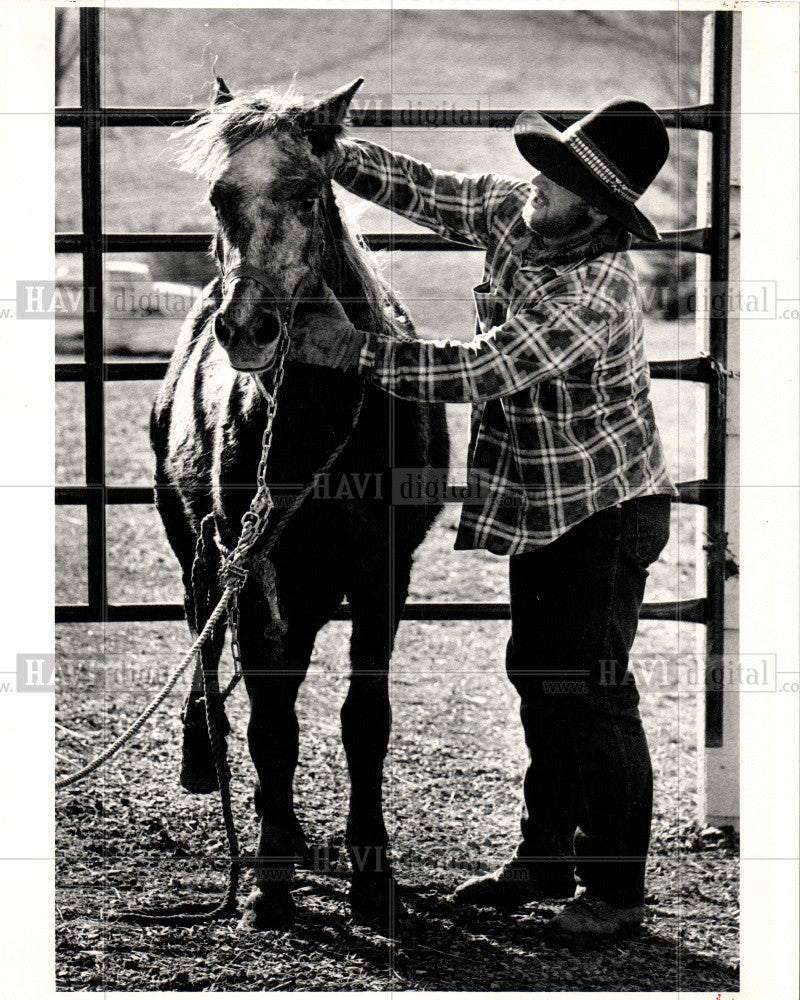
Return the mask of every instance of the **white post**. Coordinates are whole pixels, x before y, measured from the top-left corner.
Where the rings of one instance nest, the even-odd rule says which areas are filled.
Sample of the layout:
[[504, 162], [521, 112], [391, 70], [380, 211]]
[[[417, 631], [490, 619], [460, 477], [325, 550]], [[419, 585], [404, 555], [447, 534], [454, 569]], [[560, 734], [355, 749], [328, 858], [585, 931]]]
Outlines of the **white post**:
[[[705, 703], [701, 699], [698, 706], [699, 819], [709, 825], [739, 827], [739, 690], [734, 671], [726, 672], [723, 706], [722, 746], [711, 748], [705, 746]], [[740, 205], [741, 16], [733, 16], [730, 212], [730, 284], [735, 290], [739, 279], [740, 247], [739, 237]], [[730, 559], [738, 566], [739, 540], [739, 379], [727, 378], [727, 415], [725, 431], [726, 475], [725, 528]], [[739, 598], [738, 571], [724, 582], [724, 637], [723, 650], [726, 662], [734, 662], [739, 653]], [[701, 131], [698, 162], [698, 226], [708, 225], [710, 217], [711, 163], [711, 135]], [[713, 15], [709, 15], [704, 22], [701, 91], [701, 103], [711, 102], [713, 96]], [[730, 308], [728, 318], [727, 367], [733, 372], [739, 372], [739, 315]], [[698, 350], [708, 351], [708, 318], [699, 311], [695, 320]], [[697, 255], [698, 304], [704, 301], [700, 285], [711, 277], [709, 256]], [[697, 547], [698, 581], [703, 580], [706, 554], [702, 547], [706, 539], [700, 532]], [[705, 635], [698, 636], [700, 662], [706, 662]], [[700, 463], [699, 476], [706, 475], [701, 448]], [[703, 433], [697, 439], [703, 441], [708, 431], [702, 414]]]

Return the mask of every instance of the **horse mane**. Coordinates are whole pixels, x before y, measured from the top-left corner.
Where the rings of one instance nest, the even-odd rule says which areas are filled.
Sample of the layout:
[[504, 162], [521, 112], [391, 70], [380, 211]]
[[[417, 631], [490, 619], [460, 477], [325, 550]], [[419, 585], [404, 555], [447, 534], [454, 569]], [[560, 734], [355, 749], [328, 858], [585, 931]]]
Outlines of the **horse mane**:
[[371, 251], [364, 241], [361, 231], [356, 222], [340, 209], [329, 183], [326, 209], [345, 262], [360, 296], [364, 301], [364, 318], [372, 330], [386, 333], [397, 339], [415, 339], [413, 322], [391, 286], [383, 275], [386, 258], [384, 254]]
[[[302, 135], [299, 123], [303, 115], [314, 107], [314, 102], [297, 95], [291, 85], [283, 94], [271, 89], [264, 89], [250, 95], [241, 93], [198, 114], [191, 123], [172, 136], [180, 145], [174, 159], [179, 168], [193, 174], [198, 178], [208, 180], [231, 152], [250, 141], [284, 132]], [[350, 271], [358, 296], [364, 300], [362, 322], [367, 321], [373, 330], [386, 333], [399, 339], [410, 339], [414, 333], [412, 321], [382, 273], [386, 258], [369, 250], [355, 221], [340, 210], [328, 181], [324, 195], [326, 210], [345, 263]], [[300, 180], [306, 175], [299, 167], [296, 174], [286, 178]], [[337, 128], [336, 138], [345, 134], [345, 122]]]
[[226, 100], [198, 113], [190, 123], [172, 136], [180, 145], [174, 160], [181, 169], [193, 173], [197, 178], [208, 179], [229, 153], [251, 140], [272, 135], [279, 131], [291, 131], [302, 114], [312, 108], [312, 103], [296, 95], [291, 85], [283, 94], [268, 88], [250, 94], [238, 93]]

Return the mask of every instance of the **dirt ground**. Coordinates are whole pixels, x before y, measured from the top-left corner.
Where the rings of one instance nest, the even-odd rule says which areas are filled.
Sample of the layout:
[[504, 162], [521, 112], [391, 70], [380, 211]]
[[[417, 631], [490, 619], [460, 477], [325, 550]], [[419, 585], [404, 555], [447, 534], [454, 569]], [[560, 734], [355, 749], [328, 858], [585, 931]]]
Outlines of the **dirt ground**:
[[[64, 990], [578, 990], [729, 991], [737, 989], [737, 858], [734, 844], [710, 830], [703, 835], [694, 822], [696, 802], [695, 698], [667, 685], [643, 692], [643, 710], [656, 770], [656, 811], [648, 884], [648, 924], [643, 938], [579, 954], [546, 946], [538, 934], [542, 921], [554, 912], [551, 906], [532, 905], [514, 917], [456, 909], [445, 898], [464, 877], [489, 870], [506, 858], [516, 837], [524, 754], [512, 691], [502, 675], [500, 654], [506, 626], [496, 623], [403, 623], [393, 668], [394, 733], [386, 771], [386, 810], [398, 877], [415, 921], [410, 935], [394, 942], [350, 921], [345, 873], [301, 876], [295, 894], [300, 911], [294, 931], [240, 935], [234, 918], [209, 926], [170, 928], [107, 922], [108, 912], [121, 907], [213, 899], [225, 885], [225, 838], [216, 797], [190, 797], [179, 788], [179, 697], [171, 697], [129, 749], [88, 782], [58, 794], [57, 866], [58, 988]], [[59, 665], [66, 682], [58, 692], [58, 721], [78, 733], [91, 734], [86, 745], [59, 732], [60, 750], [77, 761], [111, 741], [142, 708], [185, 646], [184, 626], [176, 623], [110, 627], [106, 632], [81, 626], [60, 627]], [[346, 623], [328, 625], [300, 698], [301, 759], [295, 786], [299, 816], [311, 843], [342, 843], [347, 797], [346, 768], [338, 734], [338, 708], [346, 692]], [[251, 799], [252, 770], [245, 742], [247, 710], [244, 693], [237, 689], [231, 713], [235, 733], [229, 741], [236, 821], [244, 849], [252, 852], [256, 836]], [[643, 625], [639, 650], [662, 649], [659, 624]], [[240, 903], [249, 887], [246, 873]]]
[[[292, 932], [240, 935], [234, 919], [188, 928], [142, 927], [107, 920], [114, 908], [214, 899], [226, 883], [225, 838], [216, 797], [188, 797], [178, 785], [180, 693], [171, 696], [131, 746], [93, 779], [59, 794], [57, 801], [58, 984], [61, 990], [573, 990], [730, 991], [738, 989], [738, 846], [722, 833], [697, 827], [696, 694], [681, 687], [675, 660], [695, 649], [697, 626], [643, 621], [634, 651], [636, 662], [660, 664], [648, 682], [641, 682], [642, 710], [654, 760], [656, 788], [646, 933], [640, 939], [578, 954], [546, 946], [538, 932], [553, 907], [533, 904], [514, 917], [456, 909], [445, 898], [465, 877], [490, 870], [506, 858], [516, 841], [525, 753], [513, 692], [503, 674], [502, 652], [508, 626], [503, 622], [402, 623], [392, 668], [393, 734], [385, 780], [386, 813], [398, 876], [415, 923], [403, 940], [392, 941], [352, 922], [347, 910], [347, 873], [298, 876], [298, 924]], [[61, 772], [90, 757], [122, 731], [151, 698], [188, 646], [183, 622], [131, 625], [67, 625], [58, 627], [57, 721], [84, 739], [57, 730]], [[311, 843], [342, 843], [347, 800], [346, 767], [339, 737], [338, 710], [346, 692], [348, 624], [332, 623], [322, 631], [300, 700], [301, 754], [295, 787], [298, 813]], [[123, 507], [109, 510], [109, 573], [112, 600], [179, 600], [177, 568], [152, 510]], [[486, 553], [454, 553], [451, 547], [459, 508], [447, 507], [417, 555], [411, 600], [505, 600], [506, 561]], [[150, 461], [134, 429], [152, 386], [126, 387], [110, 400], [110, 481], [146, 482]], [[672, 539], [650, 577], [648, 601], [695, 594], [692, 509], [675, 508]], [[257, 838], [251, 799], [253, 772], [245, 742], [247, 707], [243, 690], [233, 694], [230, 748], [236, 821], [242, 847], [252, 852]], [[84, 599], [82, 512], [66, 507], [59, 512], [59, 601]], [[74, 468], [80, 433], [65, 406], [60, 427], [64, 480]], [[692, 412], [682, 413], [683, 438], [671, 424], [669, 449], [691, 454]], [[464, 408], [451, 409], [455, 463], [464, 434]], [[246, 873], [239, 903], [249, 888]]]
[[[59, 990], [204, 991], [388, 990], [729, 992], [738, 990], [738, 855], [735, 840], [697, 825], [697, 694], [680, 685], [676, 660], [696, 650], [697, 626], [644, 621], [633, 654], [663, 665], [640, 688], [656, 783], [646, 931], [639, 940], [577, 953], [545, 946], [538, 929], [554, 908], [532, 904], [515, 917], [456, 909], [445, 897], [464, 879], [505, 861], [516, 840], [525, 754], [514, 696], [502, 670], [506, 623], [402, 623], [392, 668], [393, 736], [386, 768], [385, 809], [399, 881], [415, 923], [401, 940], [390, 940], [353, 922], [348, 915], [346, 872], [298, 876], [296, 929], [241, 936], [235, 918], [195, 928], [141, 927], [108, 919], [120, 907], [214, 899], [226, 883], [225, 842], [217, 797], [189, 797], [178, 784], [181, 693], [175, 691], [126, 751], [90, 780], [57, 795], [57, 982]], [[213, 56], [232, 87], [285, 86], [298, 68], [301, 89], [321, 91], [363, 74], [371, 95], [428, 93], [484, 106], [528, 107], [591, 106], [619, 91], [632, 92], [660, 107], [698, 100], [699, 16], [569, 13], [557, 18], [454, 11], [436, 17], [415, 11], [358, 13], [343, 31], [340, 11], [301, 12], [128, 11], [106, 18], [104, 97], [109, 104], [203, 104]], [[112, 740], [149, 701], [187, 648], [188, 631], [183, 623], [59, 626], [57, 720], [59, 772], [72, 771]], [[298, 706], [302, 747], [295, 788], [299, 816], [312, 843], [341, 843], [348, 789], [337, 716], [347, 684], [347, 623], [333, 623], [322, 632]], [[109, 130], [104, 134], [104, 223], [107, 231], [207, 230], [211, 221], [200, 186], [169, 166], [165, 129]], [[387, 276], [404, 297], [422, 335], [469, 337], [480, 264], [475, 255], [446, 253], [390, 257]], [[180, 601], [178, 567], [152, 509], [120, 506], [108, 508], [110, 601]], [[457, 508], [447, 508], [419, 552], [412, 583], [411, 600], [506, 600], [506, 562], [487, 554], [452, 552]], [[448, 169], [519, 172], [526, 168], [505, 131], [425, 129], [367, 135]], [[121, 383], [106, 386], [108, 484], [149, 484], [152, 476], [146, 429], [154, 385]], [[697, 464], [696, 412], [703, 390], [685, 383], [655, 384], [653, 399], [671, 470], [681, 480], [703, 475]], [[671, 542], [652, 573], [648, 601], [702, 596], [703, 576], [696, 573], [695, 511], [676, 507]], [[695, 144], [687, 132], [644, 207], [665, 229], [694, 223]], [[57, 509], [57, 603], [86, 601], [85, 509], [65, 506]], [[247, 707], [243, 691], [237, 689], [230, 714], [234, 807], [242, 847], [252, 852], [256, 835], [251, 796], [253, 772], [245, 742]], [[82, 385], [57, 385], [57, 484], [84, 483]], [[78, 133], [61, 129], [57, 148], [57, 230], [79, 228]], [[178, 327], [114, 317], [106, 327], [108, 351], [169, 351]], [[689, 324], [648, 322], [647, 341], [650, 360], [697, 354]], [[361, 215], [365, 231], [403, 231], [408, 228], [379, 209]], [[452, 410], [453, 466], [463, 465], [465, 411]], [[458, 60], [431, 60], [430, 39], [459, 53]], [[79, 344], [80, 323], [59, 331], [64, 350]], [[78, 102], [75, 70], [64, 84], [63, 103]], [[472, 80], [464, 95], [464, 66]]]

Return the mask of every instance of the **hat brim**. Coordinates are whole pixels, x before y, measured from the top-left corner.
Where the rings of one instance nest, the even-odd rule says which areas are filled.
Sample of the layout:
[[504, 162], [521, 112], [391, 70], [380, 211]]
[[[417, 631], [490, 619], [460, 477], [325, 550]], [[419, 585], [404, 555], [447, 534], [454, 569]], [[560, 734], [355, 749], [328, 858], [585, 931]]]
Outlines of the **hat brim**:
[[659, 242], [661, 238], [655, 226], [636, 206], [617, 195], [594, 174], [564, 140], [560, 131], [546, 118], [537, 112], [527, 111], [519, 116], [514, 127], [514, 137], [521, 155], [535, 168], [555, 183], [569, 190], [610, 217], [620, 222], [631, 232], [648, 241]]

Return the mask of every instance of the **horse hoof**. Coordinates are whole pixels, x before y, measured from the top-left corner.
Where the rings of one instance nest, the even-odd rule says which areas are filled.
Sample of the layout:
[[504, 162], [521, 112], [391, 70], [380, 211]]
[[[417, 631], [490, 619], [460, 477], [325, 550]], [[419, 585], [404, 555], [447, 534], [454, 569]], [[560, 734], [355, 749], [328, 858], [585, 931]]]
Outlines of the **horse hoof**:
[[267, 892], [257, 888], [252, 891], [245, 904], [243, 915], [238, 925], [239, 932], [246, 932], [258, 930], [284, 930], [289, 929], [294, 925], [296, 908], [290, 892]]
[[349, 903], [354, 920], [381, 932], [390, 937], [396, 937], [409, 925], [410, 917], [408, 912], [399, 896], [397, 883], [352, 887], [349, 894]]

